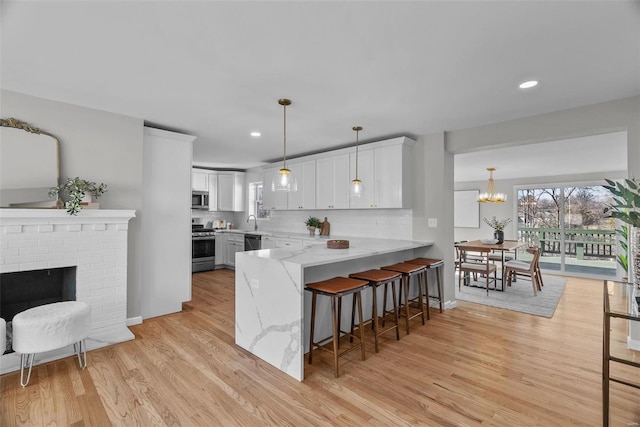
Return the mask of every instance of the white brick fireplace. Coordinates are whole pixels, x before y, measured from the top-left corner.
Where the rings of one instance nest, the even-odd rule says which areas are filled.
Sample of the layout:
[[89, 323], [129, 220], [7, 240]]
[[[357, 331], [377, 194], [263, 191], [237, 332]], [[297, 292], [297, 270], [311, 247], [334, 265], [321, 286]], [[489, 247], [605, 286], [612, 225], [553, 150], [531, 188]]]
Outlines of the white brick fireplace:
[[[133, 335], [126, 326], [127, 294], [127, 245], [128, 221], [136, 215], [134, 210], [83, 210], [76, 216], [71, 216], [63, 210], [41, 209], [0, 209], [0, 273], [6, 273], [66, 267], [76, 267], [76, 300], [88, 302], [91, 306], [92, 330], [86, 346], [89, 350], [133, 339]], [[19, 354], [11, 353], [0, 357], [0, 374], [19, 369]], [[58, 359], [73, 354], [73, 348], [69, 347], [36, 356], [36, 363]]]

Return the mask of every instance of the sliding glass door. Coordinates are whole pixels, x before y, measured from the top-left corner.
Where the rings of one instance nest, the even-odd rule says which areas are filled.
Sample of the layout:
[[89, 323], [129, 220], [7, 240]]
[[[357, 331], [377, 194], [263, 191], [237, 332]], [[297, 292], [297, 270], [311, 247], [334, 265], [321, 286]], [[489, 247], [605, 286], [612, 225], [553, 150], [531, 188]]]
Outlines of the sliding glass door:
[[604, 207], [610, 197], [608, 192], [600, 186], [557, 186], [522, 188], [517, 191], [518, 207], [518, 237], [542, 248], [540, 262], [543, 269], [551, 271], [565, 272], [573, 275], [589, 277], [616, 277], [616, 244], [615, 221], [604, 217], [603, 213]]

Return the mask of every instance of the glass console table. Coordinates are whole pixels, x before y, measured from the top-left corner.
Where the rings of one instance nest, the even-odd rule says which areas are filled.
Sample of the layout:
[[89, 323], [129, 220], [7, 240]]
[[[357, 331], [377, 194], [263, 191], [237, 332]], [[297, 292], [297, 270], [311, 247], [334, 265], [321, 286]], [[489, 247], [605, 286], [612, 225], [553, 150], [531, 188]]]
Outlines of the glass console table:
[[629, 380], [617, 377], [611, 377], [610, 372], [611, 362], [619, 363], [637, 368], [640, 368], [640, 362], [631, 360], [621, 357], [611, 355], [611, 318], [627, 319], [630, 323], [636, 321], [640, 328], [640, 285], [604, 280], [604, 293], [603, 340], [603, 355], [602, 378], [603, 396], [602, 400], [603, 404], [603, 426], [609, 426], [609, 390], [610, 382], [616, 382], [634, 388], [640, 389], [640, 383], [633, 382]]

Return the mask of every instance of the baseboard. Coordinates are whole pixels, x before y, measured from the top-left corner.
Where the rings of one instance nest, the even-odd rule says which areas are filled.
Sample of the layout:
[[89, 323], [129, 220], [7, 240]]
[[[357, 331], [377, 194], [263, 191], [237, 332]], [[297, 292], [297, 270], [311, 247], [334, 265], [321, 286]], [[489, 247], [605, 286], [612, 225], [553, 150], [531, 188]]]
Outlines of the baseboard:
[[457, 307], [457, 301], [455, 300], [448, 300], [450, 301], [445, 301], [444, 305], [444, 309], [446, 310], [453, 309]]
[[627, 340], [628, 348], [632, 350], [639, 351], [640, 351], [640, 340], [633, 339], [629, 336], [628, 335]]
[[143, 320], [141, 316], [137, 316], [135, 317], [127, 318], [126, 323], [127, 326], [142, 324]]

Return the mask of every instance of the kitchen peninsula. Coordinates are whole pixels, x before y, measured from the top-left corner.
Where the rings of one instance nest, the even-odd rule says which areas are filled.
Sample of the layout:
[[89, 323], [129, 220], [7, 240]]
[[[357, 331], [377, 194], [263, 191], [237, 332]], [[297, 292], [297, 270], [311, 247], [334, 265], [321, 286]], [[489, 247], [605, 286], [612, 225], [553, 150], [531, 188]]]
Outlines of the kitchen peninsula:
[[[304, 355], [308, 350], [311, 304], [311, 298], [304, 290], [305, 284], [337, 276], [347, 276], [351, 273], [383, 266], [426, 255], [433, 242], [347, 237], [351, 246], [346, 249], [327, 249], [326, 239], [319, 239], [318, 244], [305, 246], [300, 249], [280, 248], [238, 253], [236, 255], [235, 294], [235, 320], [236, 344], [300, 381], [304, 380]], [[330, 315], [316, 319], [316, 337], [331, 335]], [[329, 313], [329, 303], [322, 297], [319, 301], [318, 313]], [[363, 295], [363, 307], [371, 307], [370, 291]], [[371, 317], [370, 309], [363, 308], [365, 318]], [[343, 325], [351, 320], [345, 318]]]

